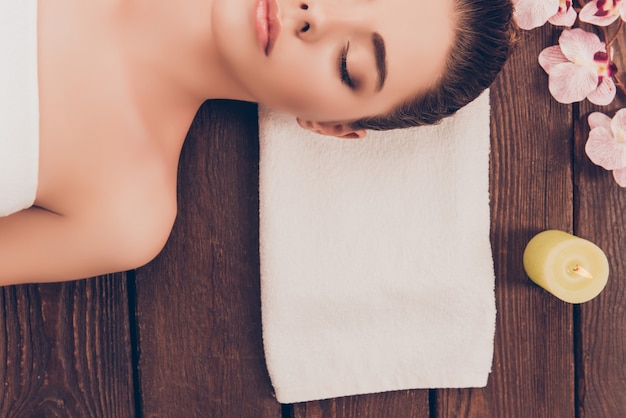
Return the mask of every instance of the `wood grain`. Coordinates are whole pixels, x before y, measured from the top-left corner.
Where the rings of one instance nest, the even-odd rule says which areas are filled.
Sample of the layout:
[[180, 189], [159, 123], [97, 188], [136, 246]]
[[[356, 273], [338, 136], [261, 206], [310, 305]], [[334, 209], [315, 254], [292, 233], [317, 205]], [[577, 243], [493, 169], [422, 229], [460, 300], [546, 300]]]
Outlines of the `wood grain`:
[[0, 380], [4, 383], [0, 395], [0, 416], [21, 418], [34, 417], [135, 417], [129, 335], [127, 295], [125, 277], [119, 274], [104, 277], [61, 284], [29, 285], [5, 287], [0, 290], [1, 318], [0, 343]]
[[430, 417], [428, 390], [400, 391], [339, 398], [298, 404], [294, 405], [293, 418], [421, 418]]
[[[587, 117], [592, 111], [600, 111], [612, 117], [617, 110], [626, 107], [626, 97], [619, 92], [616, 101], [605, 107], [594, 106], [587, 101], [580, 103], [580, 117], [576, 119], [575, 173], [576, 197], [576, 234], [595, 243], [605, 251], [610, 264], [610, 276], [606, 287], [597, 298], [579, 306], [578, 376], [578, 412], [580, 418], [611, 417], [622, 417], [626, 412], [626, 338], [626, 190], [619, 187], [614, 181], [611, 173], [593, 164], [585, 154], [584, 148], [589, 132]], [[626, 35], [622, 31], [616, 45], [615, 58], [622, 79], [626, 79]]]
[[136, 306], [139, 341], [139, 373], [141, 385], [141, 408], [145, 417], [235, 417], [248, 418], [281, 417], [281, 406], [274, 398], [264, 362], [261, 333], [258, 236], [258, 136], [256, 106], [224, 101], [205, 104], [194, 122], [182, 153], [179, 175], [179, 214], [171, 237], [163, 253], [150, 265], [136, 272]]
[[536, 62], [539, 51], [545, 46], [553, 43], [555, 32], [545, 28], [531, 32], [523, 32], [521, 41], [501, 75], [491, 90], [492, 120], [492, 149], [490, 175], [491, 213], [491, 237], [496, 275], [496, 290], [497, 318], [493, 370], [485, 389], [442, 390], [438, 397], [437, 417], [574, 417], [574, 393], [573, 315], [571, 306], [561, 302], [530, 282], [523, 270], [522, 257], [525, 246], [533, 235], [544, 229], [552, 228], [571, 231], [573, 213], [571, 151], [572, 144], [571, 107], [558, 104], [551, 99], [547, 91], [547, 78]]

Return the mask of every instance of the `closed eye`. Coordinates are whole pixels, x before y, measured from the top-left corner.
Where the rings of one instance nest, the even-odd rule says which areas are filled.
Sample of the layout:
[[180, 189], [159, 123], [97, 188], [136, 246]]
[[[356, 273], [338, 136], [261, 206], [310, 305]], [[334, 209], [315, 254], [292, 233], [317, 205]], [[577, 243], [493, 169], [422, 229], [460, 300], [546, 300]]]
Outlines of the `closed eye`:
[[347, 55], [349, 48], [350, 43], [348, 41], [345, 46], [340, 55], [339, 64], [339, 71], [340, 77], [342, 84], [346, 84], [350, 88], [354, 90], [356, 86], [349, 73], [347, 69]]

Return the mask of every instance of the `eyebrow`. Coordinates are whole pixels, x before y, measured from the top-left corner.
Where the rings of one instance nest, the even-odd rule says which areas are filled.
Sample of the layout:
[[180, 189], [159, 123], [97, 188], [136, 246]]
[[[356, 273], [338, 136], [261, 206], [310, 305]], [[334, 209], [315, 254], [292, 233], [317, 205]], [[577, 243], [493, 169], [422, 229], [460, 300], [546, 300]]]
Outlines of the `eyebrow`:
[[380, 34], [374, 32], [372, 35], [372, 44], [373, 44], [377, 70], [378, 74], [378, 82], [377, 91], [379, 91], [383, 88], [386, 78], [387, 74], [386, 61], [386, 55], [385, 44], [383, 39]]

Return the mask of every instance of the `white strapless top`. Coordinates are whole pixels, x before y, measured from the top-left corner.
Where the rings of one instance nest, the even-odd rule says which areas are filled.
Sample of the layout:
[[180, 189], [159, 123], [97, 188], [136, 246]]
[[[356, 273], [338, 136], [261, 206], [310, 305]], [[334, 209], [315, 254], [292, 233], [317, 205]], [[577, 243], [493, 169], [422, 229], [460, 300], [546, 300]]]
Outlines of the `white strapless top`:
[[5, 216], [29, 207], [34, 203], [37, 189], [39, 157], [39, 115], [37, 53], [37, 0], [0, 0], [0, 216]]

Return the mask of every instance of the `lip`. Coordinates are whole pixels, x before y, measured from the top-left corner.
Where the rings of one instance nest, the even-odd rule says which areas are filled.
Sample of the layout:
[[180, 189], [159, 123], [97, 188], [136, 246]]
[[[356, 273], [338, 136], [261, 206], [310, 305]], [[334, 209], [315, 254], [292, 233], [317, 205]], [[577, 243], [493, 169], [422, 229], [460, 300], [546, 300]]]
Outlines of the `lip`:
[[279, 7], [276, 0], [258, 0], [256, 8], [255, 19], [255, 25], [258, 44], [266, 56], [269, 55], [275, 43], [281, 28], [281, 25], [279, 17]]

